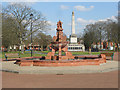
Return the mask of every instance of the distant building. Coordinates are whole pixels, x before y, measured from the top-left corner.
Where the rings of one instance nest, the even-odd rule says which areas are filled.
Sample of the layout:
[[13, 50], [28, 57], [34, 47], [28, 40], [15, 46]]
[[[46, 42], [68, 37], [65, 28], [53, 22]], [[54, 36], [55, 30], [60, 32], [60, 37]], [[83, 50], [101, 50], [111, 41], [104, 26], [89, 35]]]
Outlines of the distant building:
[[[107, 40], [103, 41], [101, 43], [101, 50], [106, 50], [104, 49], [113, 50], [116, 48], [117, 48], [117, 44], [112, 42], [108, 42]], [[100, 42], [96, 43], [98, 44], [93, 43], [92, 46], [92, 48], [96, 48], [100, 49]], [[118, 48], [120, 48], [120, 44], [118, 44]]]
[[[24, 50], [31, 50], [31, 49], [35, 51], [41, 51], [41, 46], [37, 44], [31, 46], [31, 44], [27, 44], [29, 45], [24, 45]], [[9, 49], [10, 51], [14, 50], [15, 51], [21, 51], [21, 48], [23, 47], [16, 45], [15, 44], [12, 48], [10, 45]], [[7, 50], [3, 45], [1, 48], [2, 51], [7, 51]], [[48, 50], [47, 46], [42, 48], [44, 49], [42, 50]]]

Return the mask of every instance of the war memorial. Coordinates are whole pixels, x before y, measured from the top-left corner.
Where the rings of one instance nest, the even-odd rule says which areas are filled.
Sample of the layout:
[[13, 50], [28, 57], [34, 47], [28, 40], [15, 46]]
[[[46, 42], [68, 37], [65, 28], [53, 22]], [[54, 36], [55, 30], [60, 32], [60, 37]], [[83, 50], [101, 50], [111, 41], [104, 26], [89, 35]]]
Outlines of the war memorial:
[[68, 51], [85, 51], [85, 46], [82, 44], [78, 44], [77, 41], [77, 35], [75, 33], [75, 19], [74, 10], [72, 13], [72, 32], [70, 36], [70, 43], [68, 45]]

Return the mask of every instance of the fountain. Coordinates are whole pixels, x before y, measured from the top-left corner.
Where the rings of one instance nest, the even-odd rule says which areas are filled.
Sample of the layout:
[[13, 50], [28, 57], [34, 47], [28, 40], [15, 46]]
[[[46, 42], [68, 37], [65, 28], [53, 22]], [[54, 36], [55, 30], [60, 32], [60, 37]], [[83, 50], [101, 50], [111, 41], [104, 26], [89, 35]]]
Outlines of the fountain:
[[[57, 22], [57, 30], [56, 28], [57, 32], [56, 35], [58, 35], [53, 37], [53, 42], [51, 42], [51, 44], [52, 52], [49, 52], [47, 55], [46, 59], [53, 60], [65, 60], [74, 59], [74, 57], [71, 52], [68, 52], [68, 45], [67, 47], [68, 42], [66, 40], [66, 36], [63, 36], [62, 22], [61, 21]], [[58, 51], [58, 56], [55, 56], [55, 52]], [[65, 56], [62, 56], [62, 51], [65, 52]]]
[[[106, 63], [106, 56], [104, 54], [96, 55], [87, 55], [77, 56], [73, 56], [71, 52], [68, 51], [68, 45], [67, 47], [68, 42], [66, 40], [66, 36], [63, 35], [62, 22], [60, 21], [58, 22], [57, 23], [57, 29], [56, 29], [57, 31], [56, 36], [53, 37], [53, 41], [51, 43], [52, 52], [49, 52], [47, 55], [47, 56], [32, 57], [20, 58], [16, 60], [15, 64], [17, 64], [21, 66], [72, 66], [87, 65], [99, 65], [105, 63]], [[55, 51], [56, 53], [58, 50], [58, 55], [55, 55]], [[62, 55], [62, 52], [65, 52], [65, 55]]]

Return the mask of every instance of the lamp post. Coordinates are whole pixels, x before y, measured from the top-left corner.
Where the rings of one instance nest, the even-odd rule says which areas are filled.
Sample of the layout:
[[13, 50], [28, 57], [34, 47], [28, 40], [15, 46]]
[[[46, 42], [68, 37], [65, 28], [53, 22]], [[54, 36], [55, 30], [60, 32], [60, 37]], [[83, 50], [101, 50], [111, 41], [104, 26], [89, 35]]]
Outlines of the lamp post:
[[101, 26], [102, 24], [101, 22], [99, 28], [100, 40], [100, 51], [102, 48], [102, 44], [101, 46], [102, 40], [102, 33], [103, 27]]
[[33, 14], [30, 14], [31, 24], [31, 29], [30, 27], [31, 31], [31, 58], [32, 56], [32, 22]]
[[102, 39], [101, 35], [102, 31], [101, 33], [101, 26], [100, 29], [100, 51], [101, 49], [101, 37]]

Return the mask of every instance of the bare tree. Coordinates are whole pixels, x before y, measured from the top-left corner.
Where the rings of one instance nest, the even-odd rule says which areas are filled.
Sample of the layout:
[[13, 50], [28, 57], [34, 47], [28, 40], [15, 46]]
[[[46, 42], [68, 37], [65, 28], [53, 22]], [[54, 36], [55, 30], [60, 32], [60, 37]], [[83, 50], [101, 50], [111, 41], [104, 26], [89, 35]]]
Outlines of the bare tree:
[[10, 17], [5, 17], [3, 13], [2, 16], [2, 43], [3, 41], [2, 45], [6, 48], [9, 49], [10, 45], [11, 46], [13, 50], [13, 46], [18, 44], [19, 42], [19, 40], [17, 36], [16, 32], [18, 32], [18, 28], [16, 27], [17, 25], [15, 19], [14, 19]]
[[101, 41], [103, 40], [107, 40], [108, 42], [113, 41], [111, 42], [117, 43], [117, 46], [119, 42], [120, 44], [119, 37], [119, 33], [120, 35], [119, 31], [120, 32], [118, 28], [119, 27], [117, 19], [115, 20], [117, 21], [110, 20], [112, 19], [108, 19], [105, 21], [99, 21], [93, 24], [91, 24], [87, 25], [84, 31], [84, 37], [83, 35], [84, 39], [85, 45], [87, 45], [87, 48], [89, 45], [90, 47], [93, 42], [97, 44], [99, 41], [100, 43], [100, 50], [101, 48]]
[[[117, 48], [118, 47], [118, 43], [120, 43], [119, 38], [119, 31], [118, 26], [119, 28], [118, 22], [113, 21], [109, 19], [109, 20], [106, 21], [106, 25], [105, 30], [107, 38], [105, 38], [109, 41], [111, 41], [117, 44]], [[115, 48], [115, 47], [114, 46], [114, 48]]]
[[95, 43], [99, 42], [98, 33], [97, 29], [96, 31], [96, 26], [98, 25], [95, 24], [89, 24], [89, 26], [88, 24], [84, 30], [84, 33], [83, 38], [85, 47], [88, 48], [92, 46], [90, 45], [94, 42]]
[[25, 5], [25, 3], [17, 3], [9, 5], [3, 9], [3, 13], [5, 13], [6, 17], [11, 17], [15, 19], [17, 24], [17, 26], [19, 30], [17, 33], [18, 36], [20, 40], [20, 44], [22, 47], [22, 54], [24, 50], [23, 46], [24, 42], [25, 39], [31, 35], [30, 28], [30, 22], [31, 24], [30, 17], [31, 12], [33, 15], [34, 15], [32, 20], [33, 26], [33, 30], [32, 34], [33, 33], [39, 30], [40, 31], [45, 31], [50, 30], [49, 28], [49, 24], [47, 22], [46, 18], [44, 17], [43, 16], [41, 13], [35, 10], [29, 6]]
[[52, 37], [49, 35], [47, 35], [43, 33], [38, 33], [34, 38], [34, 43], [37, 42], [41, 47], [42, 52], [43, 51], [43, 47], [48, 47], [48, 44], [49, 46], [52, 40]]

